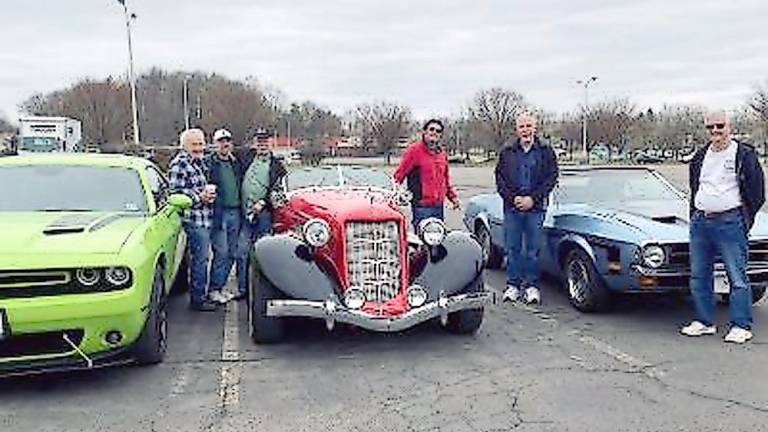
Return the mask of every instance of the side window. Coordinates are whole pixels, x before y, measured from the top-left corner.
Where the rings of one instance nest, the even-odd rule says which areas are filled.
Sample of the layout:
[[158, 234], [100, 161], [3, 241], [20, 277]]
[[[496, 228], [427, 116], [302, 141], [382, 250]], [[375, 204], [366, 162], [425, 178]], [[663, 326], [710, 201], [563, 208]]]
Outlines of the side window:
[[169, 186], [167, 181], [159, 171], [153, 167], [147, 167], [147, 175], [151, 191], [158, 209], [163, 207], [166, 205], [169, 193]]

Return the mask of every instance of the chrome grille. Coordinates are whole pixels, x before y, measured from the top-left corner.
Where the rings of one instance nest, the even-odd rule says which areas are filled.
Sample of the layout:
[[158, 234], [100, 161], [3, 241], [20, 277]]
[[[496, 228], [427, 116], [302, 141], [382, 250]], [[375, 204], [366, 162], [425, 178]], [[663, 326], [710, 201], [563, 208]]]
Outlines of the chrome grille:
[[381, 302], [386, 302], [398, 295], [401, 281], [401, 263], [399, 225], [394, 220], [384, 222], [349, 222], [346, 226], [345, 239], [349, 281], [350, 286], [360, 287], [365, 293], [368, 301]]

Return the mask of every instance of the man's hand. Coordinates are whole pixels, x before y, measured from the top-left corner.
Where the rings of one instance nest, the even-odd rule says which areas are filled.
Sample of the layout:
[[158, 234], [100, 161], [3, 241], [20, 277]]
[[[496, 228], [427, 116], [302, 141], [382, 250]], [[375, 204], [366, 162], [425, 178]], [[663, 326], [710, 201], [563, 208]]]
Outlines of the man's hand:
[[453, 198], [455, 199], [451, 200], [452, 208], [454, 210], [461, 210], [462, 208], [462, 206], [461, 201], [457, 198]]
[[534, 205], [534, 201], [532, 197], [528, 196], [515, 196], [513, 202], [515, 208], [519, 211], [529, 211]]
[[259, 200], [253, 204], [251, 208], [253, 212], [255, 215], [259, 215], [264, 208], [266, 204], [264, 200]]
[[203, 190], [198, 196], [200, 201], [204, 203], [205, 204], [212, 204], [215, 200], [216, 196], [215, 192], [212, 192], [208, 190]]

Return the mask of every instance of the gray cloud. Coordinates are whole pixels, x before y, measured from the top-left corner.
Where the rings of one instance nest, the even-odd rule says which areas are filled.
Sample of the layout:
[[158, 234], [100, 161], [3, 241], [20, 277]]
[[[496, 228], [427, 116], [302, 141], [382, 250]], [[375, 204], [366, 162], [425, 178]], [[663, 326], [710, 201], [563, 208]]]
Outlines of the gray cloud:
[[[724, 1], [720, 0], [636, 1], [584, 0], [498, 1], [474, 2], [467, 0], [328, 0], [243, 0], [212, 2], [201, 0], [127, 0], [139, 17], [135, 27], [136, 61], [140, 71], [156, 65], [164, 68], [215, 71], [238, 79], [251, 75], [284, 91], [292, 100], [311, 99], [341, 112], [366, 99], [389, 99], [409, 104], [419, 116], [458, 112], [479, 88], [498, 85], [521, 91], [531, 102], [549, 110], [564, 111], [575, 108], [583, 96], [575, 80], [594, 74], [601, 78], [591, 90], [593, 100], [627, 96], [641, 106], [659, 106], [665, 102], [734, 107], [744, 102], [753, 85], [768, 78], [768, 30], [761, 21], [768, 15], [768, 4], [761, 0]], [[4, 0], [0, 58], [0, 109], [12, 114], [17, 104], [34, 92], [58, 89], [86, 76], [101, 77], [126, 73], [125, 30], [119, 5], [115, 0], [79, 0], [75, 2]]]

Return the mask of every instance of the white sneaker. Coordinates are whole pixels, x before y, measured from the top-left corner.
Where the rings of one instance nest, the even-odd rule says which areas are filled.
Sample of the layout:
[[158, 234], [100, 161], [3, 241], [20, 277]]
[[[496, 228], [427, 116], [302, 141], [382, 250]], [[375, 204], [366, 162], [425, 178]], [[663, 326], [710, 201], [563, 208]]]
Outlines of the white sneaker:
[[519, 300], [520, 296], [520, 291], [516, 286], [508, 285], [503, 295], [503, 301], [507, 301], [516, 302]]
[[737, 326], [733, 326], [723, 340], [726, 342], [742, 344], [753, 338], [753, 335], [751, 331]]
[[680, 333], [684, 335], [694, 337], [706, 335], [714, 335], [716, 332], [716, 325], [708, 326], [699, 321], [696, 320], [681, 329]]
[[540, 293], [539, 289], [535, 287], [530, 287], [525, 290], [525, 302], [530, 305], [531, 304], [540, 304], [541, 300]]
[[220, 291], [216, 290], [209, 293], [208, 297], [209, 297], [210, 301], [217, 303], [223, 304], [227, 303], [230, 299], [228, 296]]

